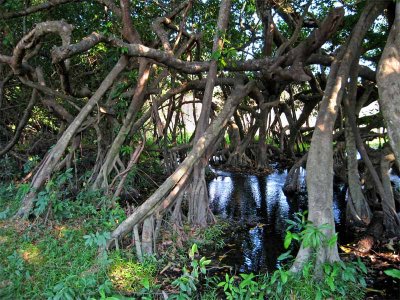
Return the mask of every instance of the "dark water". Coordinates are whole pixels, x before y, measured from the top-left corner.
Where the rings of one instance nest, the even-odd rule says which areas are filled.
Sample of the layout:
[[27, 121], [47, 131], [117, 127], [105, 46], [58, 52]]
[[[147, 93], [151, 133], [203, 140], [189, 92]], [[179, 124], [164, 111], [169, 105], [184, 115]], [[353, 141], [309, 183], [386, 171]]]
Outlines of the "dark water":
[[[278, 267], [277, 257], [284, 252], [283, 241], [287, 225], [286, 220], [292, 219], [295, 212], [307, 210], [307, 201], [304, 182], [304, 170], [302, 174], [302, 191], [294, 197], [289, 198], [285, 196], [282, 190], [287, 172], [278, 170], [267, 176], [259, 176], [233, 173], [213, 169], [216, 177], [208, 183], [211, 206], [214, 213], [224, 219], [231, 220], [242, 224], [245, 229], [239, 232], [232, 232], [232, 238], [233, 242], [230, 249], [224, 249], [226, 256], [220, 263], [233, 266], [237, 271], [246, 272], [272, 271]], [[334, 184], [334, 217], [338, 232], [345, 232], [344, 226], [345, 196], [345, 189], [343, 185]]]

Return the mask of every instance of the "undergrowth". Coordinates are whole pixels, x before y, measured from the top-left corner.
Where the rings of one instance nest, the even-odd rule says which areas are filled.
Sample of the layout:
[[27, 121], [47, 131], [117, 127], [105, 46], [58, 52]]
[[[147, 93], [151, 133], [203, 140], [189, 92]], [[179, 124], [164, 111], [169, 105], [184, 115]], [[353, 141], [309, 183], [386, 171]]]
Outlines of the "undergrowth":
[[[127, 217], [121, 207], [109, 208], [109, 199], [99, 191], [83, 191], [75, 196], [65, 191], [71, 176], [67, 171], [47, 183], [35, 206], [35, 219], [28, 221], [16, 221], [11, 218], [18, 208], [23, 197], [27, 190], [27, 185], [21, 184], [17, 186], [13, 184], [0, 186], [0, 205], [3, 209], [0, 213], [0, 299], [148, 299], [159, 299], [163, 297], [170, 299], [298, 299], [362, 299], [365, 292], [365, 282], [362, 275], [366, 273], [366, 267], [359, 261], [347, 263], [343, 262], [322, 265], [320, 275], [315, 277], [315, 259], [310, 260], [299, 273], [293, 273], [289, 270], [291, 254], [289, 250], [278, 258], [287, 262], [274, 272], [260, 275], [250, 274], [225, 274], [221, 277], [210, 276], [207, 268], [211, 261], [199, 255], [199, 248], [217, 250], [224, 247], [224, 237], [230, 226], [222, 222], [205, 229], [194, 230], [187, 226], [182, 229], [189, 238], [179, 248], [171, 233], [171, 248], [161, 252], [158, 257], [146, 257], [140, 262], [130, 248], [124, 250], [98, 253], [99, 246], [104, 246], [110, 236], [110, 232]], [[318, 227], [307, 221], [304, 215], [297, 214], [294, 222], [290, 221], [284, 245], [288, 250], [294, 241], [301, 242], [315, 252], [322, 245], [336, 245], [336, 238], [327, 240], [323, 233], [327, 229], [325, 225]], [[161, 270], [166, 269], [173, 261], [175, 276], [162, 279]]]

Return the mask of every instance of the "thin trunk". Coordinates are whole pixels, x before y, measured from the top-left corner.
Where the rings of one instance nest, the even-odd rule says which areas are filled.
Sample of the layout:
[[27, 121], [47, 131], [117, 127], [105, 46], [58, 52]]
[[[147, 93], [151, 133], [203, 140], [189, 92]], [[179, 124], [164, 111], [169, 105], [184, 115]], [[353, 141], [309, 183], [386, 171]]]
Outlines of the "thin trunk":
[[385, 227], [385, 231], [390, 235], [399, 236], [400, 238], [400, 219], [396, 212], [396, 208], [389, 173], [391, 166], [395, 159], [393, 154], [382, 155], [380, 163], [380, 169], [382, 180], [382, 184], [385, 191], [386, 196], [382, 201], [382, 207], [384, 215], [383, 218], [383, 222]]
[[268, 115], [271, 109], [267, 107], [262, 104], [261, 105], [260, 121], [259, 136], [258, 149], [257, 162], [256, 164], [258, 169], [262, 169], [266, 168], [268, 164], [267, 155], [267, 143], [266, 139], [267, 135], [267, 127]]
[[38, 192], [42, 187], [46, 180], [48, 180], [57, 164], [64, 153], [70, 141], [94, 107], [112, 85], [117, 76], [124, 70], [128, 63], [128, 57], [122, 56], [111, 71], [102, 82], [95, 93], [81, 110], [72, 123], [70, 124], [56, 144], [46, 156], [32, 180], [29, 193], [24, 198], [20, 208], [14, 217], [21, 218], [27, 218], [32, 210], [35, 198]]
[[359, 171], [358, 172], [357, 146], [355, 133], [352, 127], [356, 126], [355, 119], [359, 112], [360, 111], [356, 111], [358, 79], [358, 69], [359, 61], [354, 59], [350, 74], [350, 80], [348, 84], [348, 90], [343, 101], [346, 115], [345, 130], [345, 136], [347, 159], [347, 180], [349, 188], [346, 215], [347, 222], [350, 224], [364, 225], [368, 225], [371, 220], [372, 214], [367, 201], [362, 190]]
[[348, 198], [347, 203], [346, 218], [349, 223], [353, 223], [359, 225], [368, 225], [371, 219], [372, 214], [367, 201], [363, 193], [358, 168], [357, 151], [355, 137], [350, 125], [346, 121], [345, 130], [346, 142], [347, 164], [347, 175], [349, 190]]
[[[191, 224], [203, 227], [207, 226], [208, 222], [213, 219], [209, 207], [209, 203], [207, 187], [205, 179], [205, 167], [208, 161], [208, 159], [204, 156], [194, 168], [192, 177], [193, 179], [190, 189], [189, 204], [189, 212], [188, 219]], [[207, 77], [206, 85], [202, 102], [202, 107], [195, 134], [194, 143], [196, 143], [208, 128], [211, 110], [212, 100], [217, 72], [217, 61], [215, 59], [211, 61]], [[223, 36], [228, 24], [230, 8], [231, 8], [231, 0], [222, 0], [221, 2], [218, 19], [216, 31], [214, 38], [212, 51], [214, 53], [221, 52], [223, 47]]]
[[110, 148], [107, 153], [105, 160], [93, 185], [93, 189], [104, 188], [108, 188], [108, 177], [113, 169], [114, 165], [119, 154], [120, 149], [132, 127], [134, 123], [134, 119], [144, 103], [146, 86], [149, 79], [150, 69], [151, 65], [145, 59], [141, 59], [139, 70], [138, 82], [133, 96], [125, 118], [122, 126], [119, 131]]
[[20, 120], [16, 129], [13, 137], [7, 144], [4, 148], [0, 150], [0, 157], [4, 155], [10, 151], [15, 145], [18, 141], [25, 127], [29, 120], [29, 118], [36, 102], [38, 97], [38, 91], [35, 89], [33, 89], [30, 99], [26, 108]]

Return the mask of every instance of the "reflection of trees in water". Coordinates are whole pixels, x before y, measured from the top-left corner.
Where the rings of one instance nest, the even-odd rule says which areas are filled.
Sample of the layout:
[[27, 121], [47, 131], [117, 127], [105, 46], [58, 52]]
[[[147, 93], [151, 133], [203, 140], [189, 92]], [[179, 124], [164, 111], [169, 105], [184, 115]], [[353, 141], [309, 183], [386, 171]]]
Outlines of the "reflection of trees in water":
[[208, 189], [209, 189], [210, 205], [211, 209], [215, 214], [220, 215], [225, 218], [231, 219], [226, 214], [226, 207], [232, 197], [233, 187], [233, 182], [231, 177], [219, 176], [209, 182]]
[[[212, 210], [216, 214], [230, 220], [241, 221], [244, 225], [251, 226], [251, 229], [238, 235], [237, 246], [241, 246], [241, 253], [236, 253], [232, 260], [233, 264], [241, 266], [241, 271], [255, 272], [266, 269], [271, 270], [275, 269], [277, 257], [284, 251], [283, 242], [285, 231], [287, 226], [286, 219], [291, 218], [297, 211], [303, 211], [307, 209], [307, 195], [304, 185], [299, 194], [286, 197], [281, 189], [285, 181], [286, 173], [278, 171], [268, 176], [260, 177], [252, 175], [231, 174], [227, 177], [219, 176], [209, 183], [209, 190]], [[340, 223], [345, 220], [345, 198], [346, 190], [343, 185], [334, 184], [334, 192], [335, 220], [338, 231], [344, 233], [345, 229], [345, 222]], [[305, 172], [301, 173], [305, 177]]]
[[283, 236], [286, 225], [285, 219], [288, 217], [288, 212], [289, 208], [281, 189], [285, 179], [285, 174], [276, 173], [272, 175], [264, 177], [260, 177], [249, 175], [234, 175], [230, 176], [231, 182], [217, 178], [210, 182], [209, 187], [210, 191], [211, 207], [214, 213], [219, 214], [228, 219], [237, 220], [248, 226], [256, 226], [249, 230], [243, 233], [236, 242], [241, 245], [243, 254], [241, 258], [235, 257], [235, 263], [242, 263], [242, 271], [258, 271], [266, 268], [271, 270], [276, 268], [276, 260], [282, 251]]
[[256, 272], [264, 270], [272, 270], [276, 269], [277, 258], [283, 251], [281, 234], [280, 236], [271, 231], [268, 227], [264, 226], [265, 227], [256, 227], [248, 231], [243, 237], [242, 248], [244, 260], [244, 263], [241, 271], [247, 272], [251, 271]]

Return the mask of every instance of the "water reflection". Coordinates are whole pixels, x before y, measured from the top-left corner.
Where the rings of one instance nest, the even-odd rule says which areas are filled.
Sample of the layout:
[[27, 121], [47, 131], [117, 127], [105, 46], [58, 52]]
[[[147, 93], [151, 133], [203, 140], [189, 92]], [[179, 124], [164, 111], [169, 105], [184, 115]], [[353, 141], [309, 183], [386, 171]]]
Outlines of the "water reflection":
[[[283, 241], [287, 224], [285, 220], [291, 218], [295, 212], [307, 210], [307, 201], [304, 181], [305, 171], [301, 171], [302, 192], [294, 197], [287, 198], [283, 193], [282, 189], [287, 173], [286, 171], [277, 171], [267, 176], [260, 176], [231, 173], [218, 170], [213, 170], [217, 177], [209, 182], [210, 205], [213, 212], [223, 218], [239, 222], [245, 225], [248, 230], [238, 233], [234, 233], [236, 246], [230, 253], [227, 264], [235, 265], [240, 272], [256, 272], [277, 269], [277, 257], [284, 252]], [[344, 208], [345, 187], [335, 184], [334, 199], [334, 212], [335, 222], [340, 225]]]

